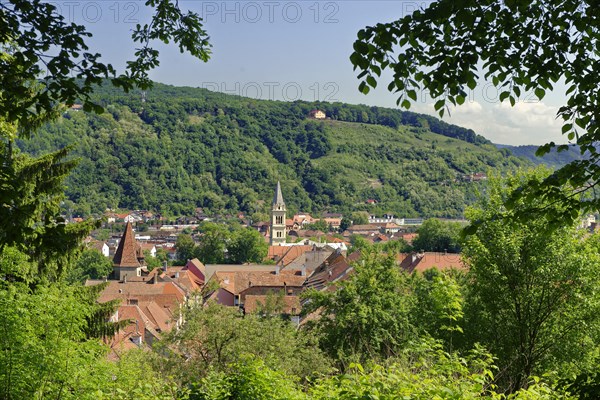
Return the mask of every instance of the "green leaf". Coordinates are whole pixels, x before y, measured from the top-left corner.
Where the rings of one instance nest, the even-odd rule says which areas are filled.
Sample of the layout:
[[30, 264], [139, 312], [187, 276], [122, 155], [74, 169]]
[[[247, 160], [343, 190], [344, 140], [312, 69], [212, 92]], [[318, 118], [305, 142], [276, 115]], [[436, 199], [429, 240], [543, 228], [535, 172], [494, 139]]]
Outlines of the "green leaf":
[[365, 95], [369, 93], [370, 89], [367, 85], [365, 81], [362, 81], [359, 85], [359, 91]]
[[536, 88], [534, 92], [537, 97], [541, 100], [545, 95], [545, 90], [541, 88]]
[[370, 75], [366, 79], [367, 82], [371, 87], [376, 88], [377, 84], [377, 82], [374, 77]]
[[368, 54], [368, 50], [369, 50], [368, 46], [365, 42], [361, 41], [355, 41], [353, 47], [356, 52], [360, 54], [364, 55]]

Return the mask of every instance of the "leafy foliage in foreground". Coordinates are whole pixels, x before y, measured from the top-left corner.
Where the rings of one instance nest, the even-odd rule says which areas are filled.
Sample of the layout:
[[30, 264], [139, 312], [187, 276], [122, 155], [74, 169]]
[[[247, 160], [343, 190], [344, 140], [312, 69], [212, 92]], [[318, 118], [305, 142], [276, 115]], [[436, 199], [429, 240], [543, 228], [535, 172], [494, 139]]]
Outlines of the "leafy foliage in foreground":
[[317, 313], [320, 318], [309, 324], [309, 328], [319, 340], [322, 348], [334, 359], [338, 360], [342, 366], [346, 366], [351, 362], [364, 362], [368, 360], [382, 360], [396, 355], [416, 332], [414, 327], [409, 323], [409, 311], [413, 298], [409, 297], [410, 289], [406, 277], [398, 270], [392, 257], [382, 258], [374, 254], [368, 254], [363, 261], [355, 266], [355, 270], [350, 279], [340, 282], [335, 291], [320, 291], [310, 290], [304, 294], [305, 306], [302, 314]]
[[[561, 1], [534, 0], [525, 2], [493, 0], [458, 2], [451, 0], [436, 0], [424, 9], [419, 9], [392, 22], [381, 23], [360, 30], [350, 60], [359, 72], [359, 90], [365, 93], [376, 87], [384, 69], [393, 70], [387, 89], [399, 94], [397, 103], [407, 109], [417, 99], [417, 91], [426, 91], [436, 100], [434, 107], [442, 117], [449, 106], [462, 105], [468, 96], [466, 91], [475, 89], [481, 76], [490, 81], [499, 91], [499, 101], [507, 101], [513, 106], [526, 91], [532, 91], [540, 101], [560, 81], [567, 86], [565, 102], [558, 110], [557, 117], [562, 121], [562, 133], [578, 147], [580, 154], [587, 157], [568, 164], [539, 182], [535, 180], [524, 183], [514, 197], [531, 201], [537, 198], [544, 197], [563, 204], [564, 208], [553, 215], [556, 225], [576, 220], [580, 212], [596, 212], [600, 207], [600, 197], [578, 197], [578, 193], [589, 190], [600, 183], [600, 153], [597, 148], [600, 137], [600, 110], [597, 92], [597, 77], [600, 69], [595, 52], [600, 40], [597, 30], [599, 23], [592, 1], [569, 0]], [[569, 146], [550, 142], [538, 148], [537, 155], [547, 154], [551, 149], [568, 150]], [[520, 218], [525, 219], [548, 215], [545, 210], [532, 207]], [[564, 184], [571, 186], [565, 191]]]
[[211, 301], [206, 306], [199, 305], [192, 307], [184, 313], [185, 322], [179, 330], [171, 332], [160, 345], [159, 354], [165, 354], [164, 358], [158, 355], [157, 363], [163, 371], [167, 371], [183, 384], [193, 383], [211, 371], [223, 372], [229, 370], [231, 365], [249, 356], [262, 360], [267, 366], [289, 376], [305, 379], [323, 374], [330, 371], [329, 361], [317, 347], [314, 339], [292, 326], [290, 322], [277, 317], [260, 317], [256, 315], [242, 315], [238, 309], [219, 305]]
[[227, 372], [211, 372], [193, 388], [190, 399], [199, 400], [221, 400], [230, 399], [241, 400], [272, 399], [315, 400], [338, 399], [346, 400], [367, 399], [411, 400], [449, 399], [530, 400], [575, 399], [534, 378], [529, 387], [507, 396], [495, 392], [493, 382], [495, 368], [490, 354], [479, 348], [474, 349], [465, 357], [443, 351], [440, 345], [429, 339], [414, 343], [400, 355], [384, 364], [371, 364], [367, 366], [355, 364], [344, 374], [333, 376], [313, 381], [307, 391], [302, 391], [300, 386], [290, 377], [269, 368], [259, 360], [248, 358], [232, 364]]
[[[154, 9], [155, 13], [149, 23], [137, 25], [131, 36], [133, 42], [138, 43], [134, 60], [128, 61], [125, 71], [118, 76], [112, 65], [100, 62], [100, 54], [91, 52], [86, 41], [91, 35], [83, 25], [70, 22], [63, 16], [55, 3], [39, 0], [7, 0], [0, 4], [0, 119], [19, 126], [19, 137], [27, 137], [43, 123], [55, 116], [58, 104], [72, 104], [77, 100], [84, 102], [84, 109], [102, 111], [102, 107], [90, 100], [95, 86], [110, 77], [110, 84], [129, 90], [135, 87], [148, 88], [152, 83], [148, 76], [149, 71], [157, 66], [159, 51], [150, 44], [157, 39], [165, 43], [172, 41], [177, 43], [181, 52], [185, 51], [199, 59], [207, 62], [210, 52], [206, 33], [202, 28], [201, 18], [197, 13], [181, 11], [177, 1], [165, 0], [146, 0], [145, 5]], [[31, 83], [39, 80], [38, 89]]]
[[541, 183], [549, 171], [540, 169], [524, 174], [510, 176], [505, 179], [492, 179], [488, 188], [488, 196], [467, 212], [468, 217], [479, 224], [476, 234], [467, 238], [463, 252], [473, 283], [467, 287], [467, 315], [473, 331], [467, 332], [471, 342], [484, 343], [497, 358], [502, 372], [503, 383], [514, 390], [525, 386], [532, 375], [547, 371], [551, 365], [558, 369], [569, 363], [585, 366], [586, 360], [592, 358], [597, 345], [594, 341], [599, 328], [597, 316], [600, 310], [598, 268], [600, 264], [597, 235], [587, 238], [575, 226], [564, 226], [554, 231], [548, 231], [548, 221], [541, 219], [518, 221], [509, 217], [511, 213], [534, 206], [547, 207], [551, 215], [563, 206], [539, 198], [534, 205], [522, 200], [515, 204], [513, 210], [507, 211], [503, 205], [510, 193], [525, 182], [534, 180]]

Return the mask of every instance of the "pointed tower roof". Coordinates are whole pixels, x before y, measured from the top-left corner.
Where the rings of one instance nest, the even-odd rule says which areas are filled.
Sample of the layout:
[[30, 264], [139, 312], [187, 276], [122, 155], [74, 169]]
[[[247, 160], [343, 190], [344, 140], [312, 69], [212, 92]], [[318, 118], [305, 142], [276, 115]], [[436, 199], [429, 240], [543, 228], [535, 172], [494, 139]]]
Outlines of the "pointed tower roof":
[[279, 181], [278, 180], [273, 202], [273, 206], [278, 205], [285, 206], [285, 202], [284, 202], [281, 190], [281, 186]]
[[113, 265], [121, 267], [142, 267], [138, 260], [137, 251], [137, 243], [133, 231], [131, 222], [126, 223], [125, 231], [120, 241], [113, 260]]

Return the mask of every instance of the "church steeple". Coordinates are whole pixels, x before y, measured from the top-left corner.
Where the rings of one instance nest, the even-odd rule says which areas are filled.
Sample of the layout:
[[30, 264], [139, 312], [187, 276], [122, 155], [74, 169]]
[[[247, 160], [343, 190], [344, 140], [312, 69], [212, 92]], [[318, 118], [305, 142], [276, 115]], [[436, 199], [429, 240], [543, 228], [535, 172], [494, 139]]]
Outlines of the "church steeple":
[[282, 195], [280, 182], [278, 180], [275, 193], [273, 201], [273, 209], [274, 209], [278, 206], [284, 207], [285, 209], [285, 203], [283, 199], [283, 195]]
[[282, 194], [280, 182], [278, 180], [274, 196], [271, 213], [271, 221], [270, 244], [275, 245], [283, 243], [286, 243], [286, 206]]

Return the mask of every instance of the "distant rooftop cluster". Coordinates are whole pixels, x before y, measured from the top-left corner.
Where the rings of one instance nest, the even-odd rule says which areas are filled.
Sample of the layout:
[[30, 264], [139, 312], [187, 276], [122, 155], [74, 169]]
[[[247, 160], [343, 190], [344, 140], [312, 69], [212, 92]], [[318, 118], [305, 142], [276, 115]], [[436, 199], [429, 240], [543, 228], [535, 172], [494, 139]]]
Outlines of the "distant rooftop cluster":
[[[87, 281], [86, 285], [106, 284], [99, 298], [100, 302], [119, 300], [120, 304], [110, 321], [130, 321], [125, 327], [110, 339], [111, 357], [116, 358], [129, 348], [150, 346], [164, 334], [182, 323], [179, 311], [182, 306], [213, 301], [222, 305], [237, 308], [243, 313], [263, 313], [269, 297], [277, 296], [279, 308], [277, 312], [288, 317], [296, 324], [302, 324], [300, 294], [307, 289], [335, 291], [337, 282], [347, 279], [353, 273], [354, 263], [362, 259], [360, 250], [348, 255], [348, 236], [359, 235], [374, 243], [403, 239], [410, 243], [416, 234], [403, 231], [402, 223], [418, 225], [422, 220], [405, 218], [399, 219], [390, 214], [379, 217], [371, 215], [367, 225], [351, 225], [341, 236], [305, 228], [322, 221], [334, 231], [338, 230], [344, 217], [340, 214], [329, 214], [317, 219], [306, 213], [299, 213], [288, 219], [281, 185], [278, 181], [274, 194], [270, 222], [256, 224], [255, 228], [263, 233], [266, 241], [271, 242], [264, 264], [204, 264], [198, 258], [191, 259], [181, 266], [170, 266], [166, 263], [149, 271], [147, 256], [154, 257], [157, 246], [169, 250], [175, 260], [177, 250], [172, 246], [178, 234], [157, 230], [152, 235], [136, 234], [133, 227], [137, 219], [148, 212], [130, 213], [117, 216], [126, 224], [120, 239], [109, 243], [89, 240], [87, 245], [97, 249], [107, 256], [112, 254], [113, 273], [104, 279]], [[430, 268], [461, 270], [465, 268], [458, 254], [422, 253], [398, 254], [396, 261], [399, 268], [409, 273], [422, 272]]]

